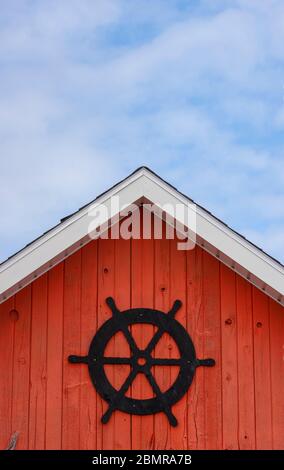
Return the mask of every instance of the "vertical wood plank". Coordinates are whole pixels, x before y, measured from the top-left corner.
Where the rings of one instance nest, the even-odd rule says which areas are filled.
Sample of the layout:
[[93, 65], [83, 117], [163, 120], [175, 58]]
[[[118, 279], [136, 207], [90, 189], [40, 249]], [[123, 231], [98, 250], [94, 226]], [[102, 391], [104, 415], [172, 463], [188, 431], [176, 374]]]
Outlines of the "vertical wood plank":
[[[187, 251], [187, 312], [188, 316], [187, 323], [187, 328], [195, 346], [197, 357], [204, 358], [204, 309], [203, 286], [203, 251], [197, 245], [194, 250]], [[205, 428], [204, 389], [204, 367], [197, 368], [195, 376], [188, 393], [188, 448], [193, 450], [205, 448]]]
[[75, 253], [65, 260], [64, 295], [64, 329], [63, 336], [64, 340], [63, 351], [63, 409], [62, 436], [62, 448], [67, 450], [72, 449], [79, 449], [80, 435], [79, 437], [80, 427], [80, 408], [81, 368], [84, 364], [76, 365], [68, 363], [68, 356], [72, 354], [78, 354], [80, 351], [80, 317], [81, 295], [81, 250]]
[[[130, 308], [130, 293], [131, 257], [131, 241], [129, 240], [117, 239], [119, 240], [114, 240], [115, 258], [115, 293], [114, 298], [118, 308], [122, 311]], [[113, 448], [120, 450], [131, 450], [131, 417], [130, 415], [117, 410], [112, 416], [114, 432], [114, 439]], [[129, 357], [130, 352], [126, 340], [120, 341], [119, 338], [114, 338], [114, 355], [118, 357], [119, 356]], [[117, 366], [113, 366], [114, 372], [114, 387], [118, 390], [124, 382], [126, 378], [125, 371], [125, 366], [115, 365]]]
[[[163, 237], [161, 240], [157, 239], [154, 240], [155, 258], [155, 308], [164, 312], [168, 311], [170, 307], [170, 301], [169, 297], [170, 293], [170, 240], [165, 239], [165, 227], [163, 223]], [[159, 413], [154, 416], [155, 442], [155, 449], [163, 450], [168, 448], [170, 441], [170, 426], [167, 418], [164, 413]], [[169, 370], [164, 366], [158, 366], [154, 368], [154, 375], [161, 389], [163, 390], [167, 389], [170, 383], [170, 379]], [[165, 343], [162, 336], [155, 349], [155, 357], [163, 357]]]
[[255, 396], [256, 418], [256, 449], [272, 449], [272, 418], [271, 395], [271, 382], [270, 359], [269, 305], [269, 300], [267, 296], [257, 289], [253, 287], [253, 317], [254, 339], [254, 364]]
[[271, 299], [270, 300], [270, 325], [271, 363], [272, 396], [272, 417], [273, 448], [279, 450], [284, 450], [284, 402], [283, 398], [284, 384], [284, 308]]
[[[103, 240], [92, 242], [25, 288], [0, 306], [0, 359], [5, 365], [5, 374], [0, 375], [0, 448], [6, 447], [13, 432], [20, 431], [17, 449], [60, 449], [130, 449], [220, 449], [284, 449], [284, 406], [283, 401], [284, 379], [284, 323], [283, 308], [198, 247], [185, 253], [176, 249], [176, 240]], [[69, 354], [87, 354], [90, 342], [98, 327], [112, 316], [105, 302], [107, 296], [113, 296], [120, 310], [142, 306], [153, 307], [167, 312], [176, 298], [182, 299], [183, 306], [176, 317], [186, 328], [193, 340], [198, 357], [212, 357], [217, 361], [214, 368], [199, 368], [187, 395], [172, 408], [179, 422], [178, 428], [171, 428], [164, 414], [142, 417], [115, 412], [106, 426], [99, 421], [107, 407], [93, 388], [86, 365], [70, 365], [67, 360]], [[173, 378], [168, 367], [161, 367], [154, 372], [158, 382], [167, 388]], [[113, 338], [109, 350], [115, 355], [127, 355], [126, 348]], [[145, 382], [138, 376], [131, 390], [141, 396], [145, 391]], [[168, 338], [157, 346], [155, 354], [165, 357], [170, 342]], [[152, 337], [152, 332], [142, 326], [138, 332], [145, 345]], [[121, 383], [122, 371], [114, 365], [112, 373], [112, 384]], [[10, 313], [14, 308], [19, 315]]]
[[[131, 260], [132, 266], [132, 277], [131, 281], [132, 287], [132, 308], [144, 306], [148, 308], [154, 308], [154, 244], [153, 239], [146, 240], [132, 240], [132, 256]], [[154, 426], [154, 415], [138, 416], [132, 415], [132, 449], [137, 450], [150, 450], [154, 448], [155, 441]], [[133, 384], [132, 390], [134, 395], [139, 397], [143, 397], [145, 392], [145, 381], [142, 380], [139, 374]], [[154, 333], [154, 328], [150, 329], [140, 324], [140, 343], [145, 345], [149, 343]], [[149, 390], [150, 385], [147, 390]]]
[[238, 436], [238, 386], [237, 347], [237, 327], [236, 304], [236, 296], [235, 273], [223, 264], [221, 266], [221, 310], [222, 332], [222, 386], [223, 408], [223, 448], [230, 450], [239, 449]]
[[[93, 240], [82, 249], [82, 284], [81, 307], [81, 355], [87, 355], [90, 344], [96, 331], [97, 321], [97, 254], [98, 242]], [[97, 405], [97, 395], [90, 378], [87, 365], [82, 365], [81, 370], [81, 386], [80, 409], [80, 449], [85, 450], [96, 449], [97, 427], [97, 415], [96, 411]]]
[[62, 429], [62, 384], [63, 364], [67, 358], [63, 358], [63, 319], [64, 297], [64, 263], [61, 263], [48, 272], [48, 316], [47, 339], [47, 370], [46, 415], [46, 449], [54, 450], [61, 449]]
[[45, 447], [45, 431], [46, 409], [46, 376], [47, 372], [46, 367], [47, 345], [47, 282], [48, 278], [46, 273], [32, 283], [32, 309], [31, 332], [30, 387], [29, 420], [29, 449], [34, 450], [43, 450]]
[[17, 449], [22, 450], [28, 449], [28, 445], [29, 439], [28, 435], [29, 429], [29, 384], [30, 362], [31, 306], [31, 284], [16, 294], [15, 307], [19, 314], [18, 320], [15, 324], [14, 345], [13, 387], [12, 429], [19, 432], [19, 436]]
[[[178, 238], [170, 240], [170, 300], [171, 306], [176, 299], [181, 300], [182, 304], [175, 317], [175, 319], [187, 329], [187, 316], [186, 293], [186, 252], [177, 249]], [[179, 402], [174, 405], [172, 409], [173, 413], [177, 419], [179, 425], [175, 428], [170, 428], [170, 449], [187, 449], [187, 394], [185, 394]], [[171, 372], [171, 366], [169, 369], [171, 376], [171, 385], [174, 381], [174, 378]], [[173, 347], [171, 339], [169, 345], [170, 349], [169, 350], [170, 354]]]
[[253, 344], [252, 291], [251, 285], [244, 279], [237, 275], [236, 281], [237, 291], [237, 313], [238, 335], [238, 391], [239, 413], [239, 444], [241, 450], [251, 449], [255, 449], [255, 414], [254, 391], [254, 369]]
[[13, 371], [13, 360], [14, 338], [14, 334], [15, 324], [18, 320], [17, 314], [14, 310], [14, 296], [0, 305], [0, 362], [5, 368], [5, 374], [2, 370], [0, 377], [0, 448], [4, 450], [7, 446], [13, 432], [11, 420], [12, 410]]
[[[114, 252], [115, 254], [114, 244], [115, 240], [109, 239], [99, 239], [98, 242], [98, 322], [97, 326], [98, 328], [107, 320], [111, 317], [112, 313], [106, 303], [106, 298], [110, 296], [115, 297], [114, 287], [115, 285], [115, 267]], [[98, 450], [115, 448], [115, 441], [113, 415], [110, 419], [108, 423], [103, 425], [101, 422], [101, 418], [107, 409], [107, 404], [97, 394], [97, 448]], [[114, 339], [110, 339], [109, 353], [114, 354]]]
[[203, 256], [203, 280], [204, 324], [204, 357], [214, 359], [216, 363], [214, 367], [204, 369], [205, 399], [204, 405], [205, 411], [205, 449], [222, 449], [222, 388], [221, 365], [221, 330], [220, 307], [220, 264], [218, 260], [204, 251]]

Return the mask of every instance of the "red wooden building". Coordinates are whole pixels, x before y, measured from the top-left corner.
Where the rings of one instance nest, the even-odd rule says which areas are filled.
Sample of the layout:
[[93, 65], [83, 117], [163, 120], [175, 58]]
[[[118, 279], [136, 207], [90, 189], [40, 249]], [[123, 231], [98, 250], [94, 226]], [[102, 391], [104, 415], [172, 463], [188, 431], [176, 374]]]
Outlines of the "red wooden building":
[[[141, 168], [71, 216], [0, 265], [0, 448], [6, 448], [13, 434], [18, 432], [17, 449], [284, 449], [284, 266], [279, 263], [146, 168]], [[141, 415], [114, 410], [107, 423], [103, 424], [100, 419], [109, 406], [94, 387], [86, 363], [74, 364], [67, 361], [70, 355], [86, 356], [93, 338], [99, 328], [113, 315], [105, 300], [111, 296], [121, 311], [138, 308], [147, 308], [169, 313], [176, 298], [182, 303], [174, 318], [190, 334], [198, 358], [214, 358], [215, 367], [198, 367], [191, 384], [171, 408], [178, 425], [172, 427], [165, 412]], [[162, 211], [163, 225], [162, 238], [137, 238], [89, 238], [90, 213], [102, 206], [110, 210], [100, 218], [99, 224], [108, 234], [110, 216], [122, 215], [122, 207], [137, 202], [141, 205], [151, 202], [161, 208], [166, 204], [190, 206], [196, 217], [196, 245], [194, 249], [179, 250], [177, 237], [169, 239], [166, 235], [167, 209]], [[171, 366], [152, 362], [151, 373], [163, 398], [180, 373], [180, 348], [166, 329], [152, 351], [153, 358], [172, 359]], [[140, 401], [159, 397], [145, 373], [138, 373], [123, 395]], [[119, 329], [108, 342], [104, 353], [105, 357], [130, 357], [132, 353], [125, 331]], [[121, 389], [131, 371], [132, 362], [103, 365], [107, 379], [117, 391]], [[127, 328], [139, 349], [143, 352], [157, 331], [155, 325], [141, 322]], [[111, 208], [111, 199], [119, 195], [119, 208]]]

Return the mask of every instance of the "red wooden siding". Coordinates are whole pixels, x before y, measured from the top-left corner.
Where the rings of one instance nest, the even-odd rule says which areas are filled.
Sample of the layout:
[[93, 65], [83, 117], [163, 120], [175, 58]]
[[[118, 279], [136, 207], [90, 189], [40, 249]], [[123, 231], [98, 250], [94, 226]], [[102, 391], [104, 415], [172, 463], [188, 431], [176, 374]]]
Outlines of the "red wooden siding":
[[[24, 449], [261, 449], [269, 448], [284, 449], [284, 309], [199, 247], [191, 251], [177, 251], [176, 240], [100, 240], [91, 242], [0, 306], [0, 448], [5, 448], [13, 432], [20, 431], [17, 448]], [[140, 306], [154, 307], [167, 312], [175, 299], [180, 298], [183, 304], [176, 318], [186, 327], [194, 342], [198, 357], [213, 357], [216, 361], [216, 367], [197, 369], [195, 379], [188, 393], [172, 408], [179, 422], [177, 429], [170, 427], [164, 414], [142, 417], [115, 412], [107, 425], [102, 425], [100, 419], [107, 406], [96, 393], [91, 383], [86, 365], [69, 365], [67, 358], [69, 354], [86, 354], [91, 340], [98, 327], [111, 315], [104, 299], [112, 295], [121, 309]], [[155, 376], [162, 390], [168, 388], [177, 372], [176, 368], [156, 367]], [[141, 374], [136, 379], [127, 394], [140, 398], [151, 396], [151, 389]], [[165, 336], [156, 347], [155, 355], [175, 357], [177, 350], [170, 337]], [[127, 366], [108, 366], [108, 376], [118, 388], [127, 375]], [[128, 354], [128, 346], [118, 334], [108, 345], [108, 353], [119, 355]], [[153, 333], [153, 326], [134, 327], [132, 332], [137, 342], [146, 345]]]

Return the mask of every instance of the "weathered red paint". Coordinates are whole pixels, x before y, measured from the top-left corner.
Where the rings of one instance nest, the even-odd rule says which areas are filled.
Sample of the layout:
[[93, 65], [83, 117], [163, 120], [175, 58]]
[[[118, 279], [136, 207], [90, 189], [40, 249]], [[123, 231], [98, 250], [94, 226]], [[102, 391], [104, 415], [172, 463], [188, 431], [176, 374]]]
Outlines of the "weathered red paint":
[[[20, 431], [17, 449], [260, 449], [267, 448], [284, 449], [284, 309], [199, 247], [187, 252], [177, 250], [176, 240], [100, 240], [91, 242], [0, 306], [0, 361], [1, 365], [0, 386], [0, 448], [5, 448], [13, 432]], [[91, 383], [86, 365], [69, 365], [67, 358], [69, 354], [86, 354], [91, 340], [98, 327], [111, 315], [104, 299], [113, 296], [121, 309], [140, 306], [155, 307], [166, 312], [177, 297], [184, 303], [176, 317], [188, 330], [193, 339], [199, 357], [214, 357], [217, 365], [212, 368], [199, 368], [189, 392], [173, 408], [179, 423], [178, 428], [171, 428], [163, 414], [142, 417], [115, 412], [108, 425], [101, 425], [100, 418], [107, 406], [96, 393]], [[138, 398], [151, 396], [151, 388], [140, 374], [128, 393]], [[156, 367], [155, 374], [162, 389], [166, 389], [172, 382], [177, 371], [164, 367]], [[126, 366], [109, 366], [107, 374], [116, 386], [120, 385], [127, 373]], [[156, 354], [165, 356], [177, 354], [176, 348], [169, 337], [164, 337], [156, 348]], [[129, 348], [118, 334], [108, 346], [108, 353], [126, 355]], [[132, 329], [138, 343], [147, 344], [153, 332], [153, 327], [142, 326]]]

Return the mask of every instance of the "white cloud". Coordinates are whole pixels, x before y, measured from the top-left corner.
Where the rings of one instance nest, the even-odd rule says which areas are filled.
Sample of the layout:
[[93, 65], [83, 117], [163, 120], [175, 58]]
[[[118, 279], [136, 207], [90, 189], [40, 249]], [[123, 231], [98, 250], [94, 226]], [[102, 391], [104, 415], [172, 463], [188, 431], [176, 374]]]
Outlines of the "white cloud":
[[0, 257], [3, 258], [57, 221], [59, 217], [83, 204], [142, 163], [148, 165], [238, 229], [244, 227], [269, 250], [272, 243], [261, 236], [263, 229], [276, 243], [278, 256], [283, 259], [281, 247], [283, 186], [284, 180], [283, 164], [284, 147], [281, 138], [283, 106], [284, 6], [281, 0], [222, 1], [176, 2], [138, 0], [134, 3], [123, 0], [13, 1], [3, 4], [0, 22], [0, 163], [0, 202], [1, 206]]

